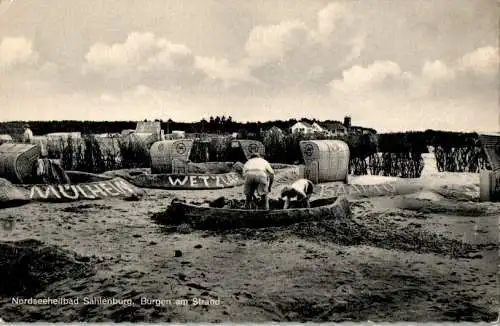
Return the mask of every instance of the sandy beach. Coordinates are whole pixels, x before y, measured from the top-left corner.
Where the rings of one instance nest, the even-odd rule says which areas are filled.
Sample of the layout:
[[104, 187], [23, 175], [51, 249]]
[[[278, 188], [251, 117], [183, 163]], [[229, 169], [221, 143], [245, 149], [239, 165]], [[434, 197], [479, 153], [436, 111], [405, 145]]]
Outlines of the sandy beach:
[[[1, 216], [12, 218], [15, 223], [2, 230], [1, 286], [0, 317], [6, 321], [118, 321], [226, 322], [303, 321], [494, 321], [498, 311], [498, 223], [500, 203], [478, 203], [479, 179], [477, 174], [427, 172], [417, 182], [425, 188], [413, 194], [356, 199], [351, 199], [353, 218], [294, 224], [290, 226], [255, 229], [240, 229], [221, 232], [187, 229], [156, 224], [151, 218], [153, 214], [164, 211], [174, 197], [197, 202], [221, 197], [241, 199], [241, 187], [210, 191], [167, 191], [146, 189], [147, 196], [142, 201], [127, 201], [117, 198], [69, 203], [36, 203], [0, 211]], [[362, 176], [350, 178], [352, 184], [371, 184], [394, 182], [394, 178]], [[39, 298], [39, 301], [24, 301], [19, 299]]]

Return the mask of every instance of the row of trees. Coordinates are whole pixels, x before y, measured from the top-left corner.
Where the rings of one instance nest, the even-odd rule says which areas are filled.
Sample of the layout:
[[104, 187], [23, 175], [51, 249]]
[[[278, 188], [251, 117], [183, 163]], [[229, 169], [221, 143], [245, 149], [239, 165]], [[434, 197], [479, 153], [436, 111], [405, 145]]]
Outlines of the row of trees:
[[[379, 141], [380, 151], [414, 151], [426, 152], [426, 146], [441, 146], [444, 150], [467, 146], [476, 146], [480, 143], [476, 133], [462, 133], [427, 130], [423, 132], [387, 133], [379, 135]], [[217, 116], [191, 123], [177, 122], [170, 119], [166, 121], [159, 120], [164, 131], [169, 132], [173, 130], [183, 130], [189, 133], [212, 133], [227, 134], [237, 132], [245, 136], [262, 140], [266, 131], [274, 127], [281, 129], [285, 134], [289, 133], [291, 127], [298, 121], [294, 119], [263, 122], [235, 122], [231, 116]], [[0, 134], [7, 134], [14, 135], [23, 133], [24, 125], [28, 124], [35, 135], [41, 135], [53, 132], [81, 132], [83, 134], [118, 133], [125, 129], [135, 129], [136, 121], [32, 121], [28, 122], [20, 121], [0, 122]], [[300, 119], [312, 123], [317, 122], [324, 125], [341, 122], [330, 120], [322, 121], [306, 119]], [[375, 133], [374, 129], [369, 129]]]
[[[163, 130], [168, 133], [174, 130], [181, 130], [191, 133], [228, 134], [237, 132], [248, 137], [263, 137], [263, 132], [273, 127], [277, 127], [285, 131], [289, 131], [290, 129], [298, 120], [294, 119], [263, 122], [235, 122], [231, 116], [212, 116], [207, 119], [204, 118], [197, 122], [177, 122], [170, 119], [165, 121], [161, 120], [154, 120], [160, 122]], [[0, 134], [21, 134], [24, 130], [24, 125], [27, 123], [35, 135], [41, 135], [53, 132], [81, 132], [84, 134], [119, 133], [125, 129], [135, 129], [137, 122], [133, 121], [32, 121], [28, 122], [20, 121], [8, 122], [0, 123]], [[312, 124], [316, 122], [320, 124], [340, 123], [341, 122], [331, 120], [321, 121], [314, 119], [300, 119]]]

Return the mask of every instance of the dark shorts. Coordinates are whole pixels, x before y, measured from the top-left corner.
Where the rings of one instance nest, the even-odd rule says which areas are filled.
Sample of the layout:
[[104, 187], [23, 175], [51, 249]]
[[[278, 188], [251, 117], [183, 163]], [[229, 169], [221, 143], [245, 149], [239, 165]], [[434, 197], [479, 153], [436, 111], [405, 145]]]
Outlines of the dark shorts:
[[256, 191], [259, 196], [268, 195], [269, 180], [268, 176], [264, 173], [248, 172], [245, 178], [244, 189], [244, 194], [247, 196], [251, 196], [255, 194]]

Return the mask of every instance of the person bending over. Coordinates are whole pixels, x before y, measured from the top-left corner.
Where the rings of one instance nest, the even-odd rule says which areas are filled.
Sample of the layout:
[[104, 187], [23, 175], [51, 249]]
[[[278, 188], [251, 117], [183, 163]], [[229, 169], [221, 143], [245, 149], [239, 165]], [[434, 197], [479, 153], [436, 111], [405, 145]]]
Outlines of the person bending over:
[[302, 201], [308, 209], [310, 206], [310, 198], [314, 190], [314, 185], [310, 180], [306, 179], [299, 179], [291, 185], [284, 188], [281, 193], [281, 198], [285, 201], [283, 209], [288, 209], [290, 205], [290, 201], [295, 198], [298, 201]]
[[274, 171], [269, 163], [258, 154], [256, 153], [251, 155], [249, 160], [243, 165], [243, 177], [245, 178], [244, 189], [244, 193], [246, 198], [245, 207], [249, 209], [254, 197], [255, 192], [264, 199], [264, 208], [269, 211], [269, 200], [268, 195], [271, 190], [274, 179]]

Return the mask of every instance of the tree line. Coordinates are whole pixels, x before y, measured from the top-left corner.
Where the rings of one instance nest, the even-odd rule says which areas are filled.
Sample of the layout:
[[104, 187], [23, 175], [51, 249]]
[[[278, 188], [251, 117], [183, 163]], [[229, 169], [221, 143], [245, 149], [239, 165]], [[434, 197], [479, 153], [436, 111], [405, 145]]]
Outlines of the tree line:
[[[237, 122], [230, 116], [215, 116], [195, 122], [177, 122], [170, 119], [166, 121], [159, 120], [162, 129], [167, 133], [177, 130], [182, 130], [188, 133], [194, 133], [225, 134], [238, 133], [241, 138], [249, 138], [259, 140], [263, 139], [266, 131], [274, 127], [281, 129], [285, 134], [289, 133], [292, 126], [299, 121], [305, 121], [311, 123], [316, 122], [321, 125], [327, 125], [341, 122], [334, 120], [299, 119], [278, 120], [263, 122]], [[427, 130], [425, 131], [413, 131], [394, 133], [386, 133], [378, 134], [376, 138], [378, 152], [406, 152], [423, 153], [427, 152], [427, 146], [441, 147], [445, 152], [455, 148], [480, 146], [477, 133], [469, 133]], [[137, 121], [78, 121], [64, 120], [62, 121], [22, 121], [0, 122], [0, 134], [20, 135], [24, 132], [24, 127], [27, 123], [35, 135], [42, 135], [54, 132], [80, 132], [84, 134], [119, 133], [125, 129], [135, 129]], [[375, 134], [375, 129], [365, 128]]]
[[[244, 136], [259, 137], [265, 131], [273, 127], [278, 127], [287, 133], [293, 125], [299, 121], [305, 121], [311, 124], [315, 122], [321, 125], [327, 125], [342, 122], [335, 120], [326, 120], [322, 121], [314, 119], [298, 119], [278, 120], [263, 122], [259, 121], [255, 122], [240, 122], [236, 121], [230, 116], [211, 116], [207, 119], [204, 118], [196, 122], [178, 122], [171, 119], [165, 120], [155, 120], [161, 122], [161, 128], [167, 133], [177, 130], [181, 130], [187, 133], [199, 133], [222, 134], [238, 133]], [[135, 129], [138, 121], [85, 121], [60, 120], [56, 121], [22, 121], [0, 122], [0, 134], [17, 134], [22, 133], [24, 129], [24, 125], [28, 124], [35, 135], [42, 135], [53, 132], [80, 132], [84, 134], [119, 133], [125, 129]], [[365, 128], [370, 130], [372, 133], [376, 133], [375, 129]]]

